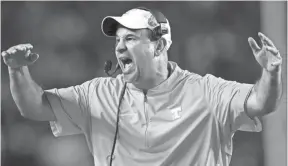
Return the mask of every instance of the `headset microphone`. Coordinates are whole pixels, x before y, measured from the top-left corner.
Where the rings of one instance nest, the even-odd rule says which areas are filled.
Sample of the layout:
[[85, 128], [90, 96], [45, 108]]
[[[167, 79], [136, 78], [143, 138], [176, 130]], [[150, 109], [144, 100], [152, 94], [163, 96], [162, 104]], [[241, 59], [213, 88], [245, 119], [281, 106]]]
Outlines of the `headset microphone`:
[[118, 70], [120, 69], [120, 66], [117, 62], [115, 69], [112, 73], [111, 75], [109, 72], [112, 68], [112, 61], [111, 60], [107, 60], [104, 65], [104, 72], [109, 76], [110, 76], [114, 75], [117, 71]]

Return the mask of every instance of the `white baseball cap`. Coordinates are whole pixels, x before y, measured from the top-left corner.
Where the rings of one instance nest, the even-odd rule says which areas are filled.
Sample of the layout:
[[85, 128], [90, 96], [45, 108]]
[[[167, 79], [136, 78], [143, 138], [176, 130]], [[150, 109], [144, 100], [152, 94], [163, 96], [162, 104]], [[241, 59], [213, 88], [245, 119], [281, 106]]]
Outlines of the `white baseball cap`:
[[[120, 24], [125, 27], [129, 29], [144, 29], [149, 28], [147, 29], [153, 30], [160, 25], [157, 21], [153, 15], [149, 10], [145, 10], [140, 8], [135, 8], [128, 11], [121, 16], [108, 16], [103, 19], [101, 27], [102, 31], [105, 35], [109, 37], [113, 37], [116, 35], [117, 25]], [[167, 19], [165, 24], [161, 23], [161, 26], [165, 26], [165, 28], [169, 31], [165, 34], [161, 37], [165, 39], [167, 43], [166, 48], [168, 50], [172, 43], [171, 36], [171, 28], [169, 23]]]

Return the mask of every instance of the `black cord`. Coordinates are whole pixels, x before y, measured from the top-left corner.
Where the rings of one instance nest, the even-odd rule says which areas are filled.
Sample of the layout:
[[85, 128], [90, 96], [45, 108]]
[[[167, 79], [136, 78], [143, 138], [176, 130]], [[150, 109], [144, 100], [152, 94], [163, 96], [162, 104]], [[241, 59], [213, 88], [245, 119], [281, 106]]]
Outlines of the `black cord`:
[[116, 129], [115, 133], [114, 138], [112, 149], [110, 156], [110, 166], [112, 166], [112, 160], [114, 159], [114, 155], [115, 147], [117, 139], [119, 128], [120, 111], [121, 102], [124, 96], [127, 83], [125, 81], [124, 87], [122, 88], [118, 104], [117, 114]]

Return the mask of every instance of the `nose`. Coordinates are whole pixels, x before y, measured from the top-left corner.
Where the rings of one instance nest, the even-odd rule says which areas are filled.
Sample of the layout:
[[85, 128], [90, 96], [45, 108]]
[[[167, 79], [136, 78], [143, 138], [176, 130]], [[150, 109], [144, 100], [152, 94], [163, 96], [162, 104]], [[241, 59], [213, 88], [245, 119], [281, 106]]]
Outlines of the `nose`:
[[122, 40], [120, 40], [117, 45], [116, 47], [116, 51], [121, 54], [125, 52], [127, 49], [126, 45], [125, 44]]

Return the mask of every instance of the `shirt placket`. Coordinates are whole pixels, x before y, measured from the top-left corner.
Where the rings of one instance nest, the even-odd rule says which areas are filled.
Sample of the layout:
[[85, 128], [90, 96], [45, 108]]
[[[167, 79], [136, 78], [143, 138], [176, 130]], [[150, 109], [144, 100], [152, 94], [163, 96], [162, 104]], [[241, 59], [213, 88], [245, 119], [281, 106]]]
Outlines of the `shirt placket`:
[[145, 147], [149, 147], [149, 130], [148, 132], [150, 120], [148, 110], [147, 94], [143, 93], [144, 94], [144, 98], [143, 102], [144, 100], [143, 104], [144, 102], [144, 106], [145, 122], [146, 122], [145, 127]]

